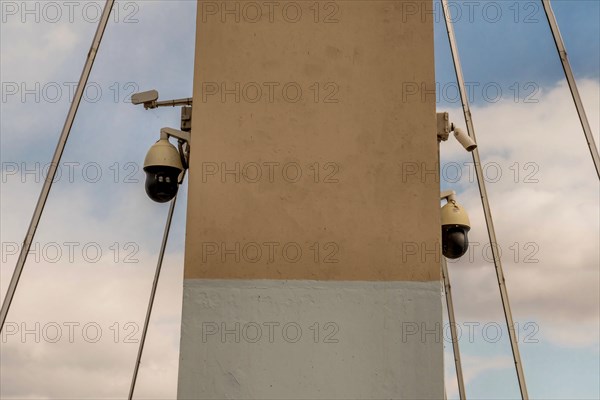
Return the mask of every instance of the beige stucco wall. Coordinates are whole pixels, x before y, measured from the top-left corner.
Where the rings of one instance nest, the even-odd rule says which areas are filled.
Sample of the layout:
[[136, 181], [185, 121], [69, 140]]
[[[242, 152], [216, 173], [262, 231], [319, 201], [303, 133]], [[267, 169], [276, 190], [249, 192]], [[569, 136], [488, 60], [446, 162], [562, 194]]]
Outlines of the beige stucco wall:
[[439, 261], [439, 184], [436, 178], [437, 153], [435, 95], [421, 90], [434, 88], [433, 23], [426, 11], [432, 8], [432, 1], [294, 1], [296, 2], [198, 1], [194, 96], [178, 392], [179, 399], [383, 399], [443, 399], [443, 344], [433, 332], [441, 327], [442, 313]]
[[434, 88], [433, 25], [431, 17], [413, 10], [431, 8], [431, 2], [375, 1], [321, 2], [317, 13], [313, 2], [199, 2], [194, 85], [194, 102], [185, 263], [185, 279], [288, 279], [357, 281], [439, 281], [439, 264], [434, 256], [402, 256], [408, 242], [432, 249], [439, 241], [439, 185], [433, 175], [403, 174], [403, 163], [416, 163], [434, 169], [437, 153], [435, 118], [435, 96], [406, 96], [407, 85]]

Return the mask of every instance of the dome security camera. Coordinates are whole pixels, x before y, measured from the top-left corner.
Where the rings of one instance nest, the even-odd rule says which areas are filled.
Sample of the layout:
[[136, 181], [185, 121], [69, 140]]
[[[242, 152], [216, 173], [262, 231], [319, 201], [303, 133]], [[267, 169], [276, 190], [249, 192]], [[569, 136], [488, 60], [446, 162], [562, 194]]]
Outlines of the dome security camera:
[[160, 203], [164, 203], [173, 199], [177, 193], [179, 182], [179, 176], [184, 170], [179, 151], [169, 141], [167, 137], [161, 137], [149, 150], [145, 158], [143, 170], [146, 174], [145, 189], [148, 196], [153, 200]]
[[446, 257], [452, 259], [456, 259], [465, 254], [468, 248], [468, 233], [470, 229], [470, 222], [467, 214], [463, 207], [456, 202], [454, 192], [451, 192], [446, 195], [442, 194], [442, 198], [447, 198], [448, 203], [443, 206], [441, 210], [442, 246], [442, 254]]

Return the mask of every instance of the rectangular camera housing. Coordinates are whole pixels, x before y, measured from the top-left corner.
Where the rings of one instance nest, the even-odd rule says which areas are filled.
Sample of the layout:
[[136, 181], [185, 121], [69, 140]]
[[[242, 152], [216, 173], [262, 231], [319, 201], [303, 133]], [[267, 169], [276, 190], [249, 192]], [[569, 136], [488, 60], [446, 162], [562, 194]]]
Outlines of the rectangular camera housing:
[[157, 91], [155, 90], [150, 90], [144, 92], [136, 93], [131, 96], [131, 100], [132, 104], [136, 105], [140, 104], [144, 104], [153, 102], [157, 100], [159, 95]]

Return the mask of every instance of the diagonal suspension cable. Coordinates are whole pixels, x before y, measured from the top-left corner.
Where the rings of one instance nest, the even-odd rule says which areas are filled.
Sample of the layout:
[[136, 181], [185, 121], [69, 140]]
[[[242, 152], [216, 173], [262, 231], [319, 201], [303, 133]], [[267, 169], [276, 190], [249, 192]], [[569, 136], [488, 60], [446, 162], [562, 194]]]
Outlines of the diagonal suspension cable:
[[[529, 400], [524, 373], [522, 365], [514, 323], [511, 310], [497, 241], [485, 184], [485, 180], [478, 148], [475, 148], [472, 152], [475, 169], [491, 248], [506, 322], [517, 375], [520, 392], [523, 400]], [[475, 142], [477, 142], [469, 104], [466, 93], [464, 79], [460, 62], [453, 26], [452, 17], [448, 5], [448, 0], [441, 0], [444, 17], [458, 85], [460, 93], [463, 110], [468, 133]]]
[[451, 286], [446, 257], [442, 256], [441, 258], [442, 270], [442, 275], [444, 286], [444, 290], [447, 308], [449, 323], [451, 334], [452, 343], [456, 374], [460, 400], [465, 400], [466, 398], [465, 388], [460, 353], [458, 337], [457, 333], [455, 316], [452, 297]]
[[[157, 288], [162, 266], [162, 264], [170, 230], [173, 215], [177, 199], [177, 195], [175, 195], [170, 204], [162, 241], [156, 268], [145, 319], [139, 346], [130, 388], [128, 399], [132, 400], [134, 392], [138, 374], [147, 333]], [[181, 179], [182, 182], [185, 175], [185, 169]]]
[[36, 231], [38, 226], [59, 164], [76, 115], [103, 36], [112, 9], [114, 4], [114, 0], [106, 0], [103, 12], [99, 21], [97, 29], [94, 37], [72, 102], [67, 116], [45, 180], [21, 249], [20, 254], [5, 296], [0, 312], [0, 333], [2, 330], [12, 302]]
[[579, 117], [597, 174], [600, 180], [600, 158], [585, 111], [568, 58], [566, 48], [563, 40], [553, 11], [549, 0], [542, 0], [542, 4], [546, 14], [547, 18], [563, 68]]

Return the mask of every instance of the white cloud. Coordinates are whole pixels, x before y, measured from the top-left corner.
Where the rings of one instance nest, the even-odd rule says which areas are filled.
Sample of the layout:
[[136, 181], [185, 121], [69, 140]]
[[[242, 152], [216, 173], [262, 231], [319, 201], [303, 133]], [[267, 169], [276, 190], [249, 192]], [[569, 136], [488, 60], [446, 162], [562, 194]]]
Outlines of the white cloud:
[[[598, 347], [599, 183], [565, 82], [539, 92], [537, 104], [502, 102], [472, 109], [481, 153], [491, 178], [497, 162], [503, 177], [487, 186], [503, 257], [509, 294], [516, 320], [539, 322], [541, 338], [555, 345]], [[141, 328], [153, 274], [166, 208], [148, 202], [140, 184], [85, 183], [79, 179], [75, 185], [64, 182], [53, 189], [36, 241], [99, 243], [104, 257], [96, 263], [85, 262], [79, 251], [73, 263], [63, 256], [60, 263], [28, 262], [8, 321], [26, 322], [28, 327], [55, 322], [62, 326], [69, 321], [100, 323], [104, 338], [98, 343], [87, 343], [78, 330], [75, 342], [35, 343], [29, 334], [24, 343], [12, 336], [2, 346], [1, 397], [40, 398], [124, 397], [127, 391], [138, 345], [123, 343], [126, 323], [131, 321]], [[138, 14], [139, 24], [110, 26], [102, 52], [97, 61], [96, 80], [109, 84], [114, 80], [121, 84], [134, 80], [142, 90], [159, 83], [173, 93], [164, 97], [186, 97], [191, 86], [191, 73], [187, 86], [178, 83], [183, 80], [182, 65], [193, 66], [191, 61], [173, 63], [168, 43], [178, 42], [191, 30], [182, 28], [175, 40], [165, 40], [166, 29], [173, 30], [189, 12], [176, 13], [177, 7], [166, 7], [158, 2], [145, 2]], [[2, 24], [2, 81], [76, 81], [95, 26], [79, 19], [76, 24]], [[183, 258], [180, 251], [170, 251], [165, 263], [136, 392], [142, 398], [174, 398], [177, 372]], [[105, 175], [113, 160], [142, 160], [145, 146], [136, 146], [137, 140], [153, 141], [152, 131], [167, 118], [114, 104], [109, 113], [84, 103], [81, 110], [89, 114], [73, 137], [77, 144], [70, 148], [78, 161], [112, 160], [103, 164]], [[480, 250], [487, 239], [477, 188], [464, 167], [462, 182], [446, 186], [460, 188], [460, 200], [470, 212], [472, 224], [471, 240], [482, 244], [474, 248], [474, 259], [450, 264], [457, 317], [462, 321], [502, 321], [502, 316], [493, 264], [485, 260]], [[66, 112], [66, 102], [37, 104], [2, 102], [2, 154], [32, 155], [32, 159], [48, 160], [49, 149], [39, 144], [40, 138], [54, 143]], [[2, 242], [21, 243], [41, 186], [27, 177], [27, 185], [10, 176], [1, 189]], [[469, 383], [488, 372], [511, 366], [510, 357], [464, 356], [465, 376]], [[597, 81], [580, 80], [579, 84], [598, 144], [600, 97]], [[443, 161], [461, 162], [470, 160], [458, 144], [450, 141], [442, 146]], [[2, 263], [0, 292], [4, 295], [16, 258], [14, 254]], [[174, 221], [172, 243], [183, 238], [185, 201], [178, 203], [179, 220]], [[123, 264], [125, 242], [138, 243], [137, 263]], [[113, 262], [114, 252], [108, 247], [117, 240], [119, 244], [118, 264]], [[460, 109], [449, 110], [454, 121], [462, 121]], [[120, 340], [114, 344], [114, 322], [119, 322]], [[524, 262], [530, 254], [538, 263]], [[134, 132], [129, 137], [117, 131]]]
[[[1, 346], [0, 394], [2, 398], [124, 398], [128, 392], [138, 343], [124, 343], [128, 333], [139, 340], [168, 207], [152, 203], [145, 195], [140, 165], [148, 145], [157, 139], [158, 127], [177, 123], [177, 110], [146, 112], [123, 102], [131, 88], [124, 85], [133, 81], [141, 90], [160, 84], [174, 92], [173, 97], [190, 96], [194, 37], [195, 2], [181, 2], [178, 7], [159, 2], [115, 2], [121, 11], [119, 23], [110, 22], [89, 81], [101, 84], [103, 96], [100, 102], [82, 101], [63, 159], [62, 177], [53, 187], [33, 245], [39, 245], [37, 254], [30, 254], [7, 321], [17, 323], [18, 334], [7, 336]], [[38, 92], [39, 102], [30, 94], [22, 101], [21, 92], [2, 100], [2, 181], [0, 190], [2, 258], [0, 273], [0, 294], [3, 298], [17, 258], [13, 246], [21, 244], [44, 179], [23, 169], [42, 169], [49, 161], [68, 108], [68, 96], [64, 95], [55, 104]], [[77, 18], [71, 23], [64, 19], [57, 23], [21, 23], [18, 17], [1, 24], [2, 51], [2, 82], [27, 83], [28, 88], [54, 81], [66, 90], [65, 83], [77, 81], [97, 24]], [[184, 234], [185, 190], [182, 191], [171, 233], [135, 394], [142, 398], [173, 398], [176, 390], [183, 267], [182, 242]], [[102, 330], [102, 338], [96, 343], [87, 342], [81, 330], [86, 323], [96, 323]], [[94, 161], [100, 165], [102, 177], [96, 184], [86, 177], [83, 167]], [[123, 24], [126, 4], [137, 5], [137, 23]], [[44, 333], [52, 338], [55, 333], [53, 322], [62, 329], [62, 337], [56, 344], [43, 339]], [[39, 322], [40, 343], [35, 343], [35, 333], [20, 337], [23, 328], [36, 330], [35, 322]], [[63, 162], [74, 162], [74, 182], [69, 182], [69, 171]], [[76, 322], [73, 342], [69, 342], [69, 322]], [[178, 48], [170, 50], [167, 36], [178, 42]], [[103, 257], [92, 263], [96, 248], [100, 248]], [[56, 262], [51, 262], [57, 248], [62, 254]], [[67, 242], [74, 242], [72, 260]], [[116, 322], [119, 326], [119, 338], [115, 344]], [[124, 183], [126, 176], [139, 182]], [[157, 47], [141, 44], [161, 42]], [[94, 327], [90, 325], [89, 335], [94, 335]], [[189, 76], [179, 70], [189, 68]], [[133, 168], [125, 167], [128, 162], [134, 162]], [[89, 244], [89, 254], [82, 249]], [[178, 63], [169, 63], [176, 56]], [[8, 171], [16, 166], [16, 173]]]
[[[118, 190], [134, 201], [115, 204], [105, 218], [97, 220], [90, 209], [97, 185], [67, 184], [53, 192], [34, 243], [39, 243], [35, 254], [30, 254], [2, 337], [2, 397], [94, 398], [100, 396], [122, 398], [128, 390], [138, 344], [126, 342], [130, 333], [130, 339], [139, 340], [154, 272], [166, 209], [152, 210], [153, 204], [146, 198], [141, 185], [120, 185]], [[167, 251], [138, 382], [137, 395], [146, 398], [166, 398], [174, 396], [176, 385], [183, 265], [182, 252]], [[36, 198], [39, 184], [9, 180], [2, 188], [2, 250], [1, 291], [3, 297], [18, 256], [13, 246], [21, 242], [25, 229], [21, 224], [29, 218], [34, 202], [21, 200]], [[183, 221], [180, 216], [174, 223], [172, 241], [182, 236]], [[97, 326], [103, 331], [101, 340], [93, 344]], [[71, 322], [78, 323], [73, 328], [73, 343], [69, 338], [69, 326]], [[62, 337], [55, 343], [51, 343], [57, 332], [55, 326], [59, 327]], [[102, 257], [96, 261], [96, 247], [102, 251]], [[73, 253], [69, 252], [68, 242], [73, 242]], [[178, 206], [186, 209], [183, 197]], [[85, 245], [92, 245], [88, 252], [83, 251]], [[87, 336], [82, 330], [89, 323]], [[148, 214], [158, 216], [148, 221]], [[108, 207], [113, 201], [105, 197]], [[26, 329], [33, 332], [22, 336]], [[125, 247], [126, 242], [135, 247]]]
[[[469, 385], [473, 383], [480, 376], [487, 373], [497, 374], [498, 370], [503, 370], [511, 368], [514, 364], [512, 358], [508, 356], [495, 356], [487, 357], [468, 355], [461, 355], [461, 364], [463, 371], [463, 378], [467, 394]], [[447, 398], [459, 398], [457, 379], [453, 357], [451, 352], [445, 352], [445, 378], [446, 382]]]
[[[598, 346], [599, 299], [598, 272], [599, 258], [599, 182], [566, 83], [562, 82], [542, 92], [536, 105], [508, 102], [474, 108], [473, 114], [482, 161], [488, 172], [487, 188], [497, 235], [503, 255], [503, 262], [509, 295], [515, 319], [540, 323], [540, 335], [546, 340], [564, 346]], [[464, 190], [459, 199], [470, 212], [472, 227], [470, 238], [473, 242], [472, 256], [450, 264], [458, 316], [463, 320], [502, 319], [498, 288], [490, 252], [484, 253], [483, 248], [488, 241], [476, 180], [469, 181], [466, 167], [460, 184]], [[582, 80], [579, 85], [590, 122], [597, 140], [599, 113], [599, 86], [597, 81]], [[457, 144], [442, 147], [443, 163], [455, 159], [468, 161]], [[460, 110], [451, 110], [454, 120], [462, 120]], [[502, 177], [497, 181], [497, 170], [502, 171]]]

